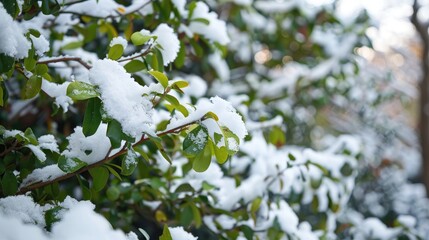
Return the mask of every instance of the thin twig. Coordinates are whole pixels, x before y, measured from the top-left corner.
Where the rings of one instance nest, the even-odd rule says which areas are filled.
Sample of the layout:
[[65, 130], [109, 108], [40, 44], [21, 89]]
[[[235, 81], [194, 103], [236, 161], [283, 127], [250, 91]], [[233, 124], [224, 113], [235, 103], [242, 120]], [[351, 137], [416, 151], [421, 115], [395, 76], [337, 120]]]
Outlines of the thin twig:
[[89, 70], [93, 67], [86, 62], [80, 58], [78, 57], [58, 57], [60, 58], [55, 58], [46, 60], [42, 60], [37, 62], [39, 64], [43, 64], [54, 63], [61, 62], [74, 61], [79, 63], [83, 66]]
[[147, 49], [141, 53], [136, 55], [123, 58], [122, 58], [116, 61], [120, 62], [123, 62], [128, 61], [141, 57], [146, 56], [150, 51], [154, 45], [152, 44], [154, 43], [152, 43], [148, 45]]

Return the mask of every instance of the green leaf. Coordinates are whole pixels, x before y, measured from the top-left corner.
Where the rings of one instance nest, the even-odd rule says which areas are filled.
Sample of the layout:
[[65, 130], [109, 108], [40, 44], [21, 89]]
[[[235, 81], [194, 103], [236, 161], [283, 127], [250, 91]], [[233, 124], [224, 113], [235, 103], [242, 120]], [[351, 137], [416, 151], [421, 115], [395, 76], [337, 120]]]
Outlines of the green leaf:
[[7, 172], [3, 175], [2, 182], [2, 186], [3, 194], [7, 196], [11, 195], [15, 195], [18, 189], [18, 183], [16, 177], [13, 173], [12, 171], [5, 171]]
[[76, 42], [71, 42], [65, 45], [60, 49], [63, 50], [70, 50], [80, 48], [82, 47], [84, 43], [82, 42], [84, 41], [74, 41]]
[[196, 228], [198, 228], [202, 225], [202, 221], [201, 214], [199, 210], [195, 204], [196, 203], [190, 202], [190, 204], [192, 211], [193, 218]]
[[182, 105], [180, 103], [174, 96], [168, 94], [164, 96], [165, 100], [166, 100], [171, 103], [173, 107], [179, 111], [186, 117], [190, 114], [189, 113], [187, 109]]
[[193, 213], [192, 208], [188, 205], [190, 204], [185, 204], [181, 206], [180, 217], [180, 224], [184, 226], [188, 226], [192, 223], [193, 217]]
[[180, 88], [185, 88], [189, 86], [189, 83], [187, 81], [183, 80], [180, 80], [176, 81], [172, 84], [175, 85]]
[[48, 71], [48, 66], [45, 64], [37, 64], [35, 68], [35, 72], [36, 74], [41, 76], [47, 73]]
[[145, 64], [141, 61], [137, 60], [133, 60], [129, 62], [124, 66], [124, 67], [127, 72], [130, 73], [138, 72], [144, 69], [145, 69]]
[[195, 22], [199, 22], [205, 25], [209, 25], [210, 24], [209, 20], [208, 20], [204, 18], [195, 18], [191, 19], [191, 23], [193, 21]]
[[100, 109], [101, 109], [102, 104], [100, 99], [98, 98], [92, 98], [88, 100], [88, 101], [83, 121], [83, 126], [82, 124], [83, 130], [83, 134], [86, 136], [90, 136], [94, 134], [97, 130], [101, 122], [102, 118]]
[[149, 70], [149, 74], [151, 74], [165, 89], [168, 85], [168, 80], [167, 76], [160, 72], [155, 70], [151, 70], [150, 72]]
[[109, 137], [111, 143], [112, 149], [118, 148], [121, 146], [122, 136], [122, 130], [121, 125], [118, 121], [114, 120], [113, 120], [108, 123], [107, 134], [108, 138]]
[[225, 163], [228, 159], [229, 155], [228, 153], [228, 149], [224, 146], [222, 146], [219, 148], [216, 146], [214, 146], [214, 151], [216, 159], [219, 164], [221, 164]]
[[352, 175], [353, 174], [353, 170], [352, 166], [348, 163], [347, 162], [341, 167], [340, 171], [342, 175], [348, 177]]
[[222, 131], [226, 140], [228, 151], [229, 155], [233, 155], [238, 151], [238, 147], [240, 142], [239, 138], [231, 131], [227, 128], [225, 127], [221, 127]]
[[23, 98], [25, 99], [29, 99], [34, 97], [40, 92], [42, 84], [42, 78], [41, 76], [33, 75], [28, 80], [23, 90]]
[[290, 153], [289, 152], [288, 156], [291, 161], [295, 161], [296, 160], [295, 156]]
[[51, 11], [49, 4], [50, 0], [42, 0], [42, 6], [41, 4], [42, 13], [46, 15], [49, 15]]
[[114, 169], [111, 167], [107, 165], [104, 166], [109, 170], [109, 172], [113, 175], [118, 179], [121, 181], [122, 181], [122, 179], [118, 172]]
[[40, 33], [38, 30], [31, 28], [27, 31], [30, 33], [30, 34], [37, 38], [39, 38], [41, 34]]
[[251, 216], [253, 220], [255, 223], [256, 225], [256, 213], [258, 210], [261, 204], [262, 200], [262, 198], [261, 197], [257, 197], [257, 198], [253, 200], [251, 206], [250, 210]]
[[195, 192], [195, 190], [189, 183], [186, 183], [179, 185], [179, 187], [177, 187], [175, 191], [176, 193], [183, 192]]
[[97, 167], [89, 170], [89, 172], [93, 180], [93, 189], [97, 192], [101, 191], [106, 185], [108, 181], [109, 177], [109, 171], [104, 167]]
[[174, 62], [175, 66], [178, 68], [184, 67], [183, 66], [185, 62], [186, 56], [186, 49], [184, 44], [181, 40], [180, 44], [180, 48], [177, 56]]
[[35, 53], [35, 49], [34, 48], [30, 48], [28, 52], [28, 57], [24, 59], [24, 66], [28, 71], [32, 71], [35, 67], [37, 62], [35, 58], [34, 57]]
[[207, 170], [210, 165], [211, 161], [212, 155], [211, 147], [208, 145], [207, 144], [203, 151], [194, 158], [193, 163], [193, 169], [197, 172], [203, 172]]
[[52, 224], [59, 221], [60, 219], [59, 214], [60, 212], [63, 208], [59, 206], [56, 206], [46, 211], [45, 212], [45, 221], [48, 228], [48, 229], [51, 228]]
[[206, 146], [208, 141], [208, 132], [206, 128], [199, 125], [189, 133], [186, 137], [183, 142], [183, 151], [188, 154], [192, 155], [196, 155], [202, 152]]
[[38, 142], [36, 137], [33, 132], [31, 128], [27, 128], [24, 133], [24, 135], [32, 145], [38, 145]]
[[108, 58], [115, 60], [119, 59], [122, 55], [124, 50], [124, 47], [120, 44], [115, 44], [117, 45], [113, 45], [109, 50], [108, 54]]
[[152, 38], [152, 36], [144, 35], [143, 34], [139, 32], [136, 32], [131, 35], [131, 40], [134, 45], [137, 46], [145, 44], [146, 42]]
[[163, 232], [159, 239], [160, 240], [173, 240], [167, 225], [165, 223], [163, 230]]
[[8, 56], [2, 53], [0, 53], [0, 74], [3, 73], [5, 73], [11, 70], [13, 66], [15, 61], [13, 57]]
[[131, 175], [134, 171], [137, 165], [137, 155], [132, 149], [128, 149], [127, 153], [124, 158], [123, 156], [122, 163], [122, 169], [121, 174], [127, 176]]
[[67, 173], [71, 173], [74, 172], [87, 165], [86, 163], [82, 161], [77, 158], [68, 158], [62, 155], [62, 156], [59, 157], [58, 162], [58, 167], [63, 171]]
[[83, 82], [78, 81], [74, 81], [68, 85], [66, 93], [67, 95], [68, 96], [74, 100], [84, 100], [96, 97], [98, 96], [98, 94], [93, 85]]

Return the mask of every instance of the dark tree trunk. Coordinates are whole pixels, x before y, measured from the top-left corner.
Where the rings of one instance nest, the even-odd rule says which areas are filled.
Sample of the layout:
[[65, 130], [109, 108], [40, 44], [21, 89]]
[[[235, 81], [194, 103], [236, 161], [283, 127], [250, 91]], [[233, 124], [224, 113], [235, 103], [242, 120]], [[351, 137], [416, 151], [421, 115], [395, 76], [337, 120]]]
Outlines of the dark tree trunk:
[[420, 38], [422, 43], [422, 49], [421, 64], [422, 74], [419, 86], [420, 86], [420, 103], [419, 130], [421, 150], [423, 167], [422, 172], [422, 179], [424, 184], [426, 188], [427, 194], [429, 194], [429, 37], [428, 28], [429, 26], [425, 23], [420, 22], [417, 16], [419, 9], [418, 1], [414, 0], [413, 9], [413, 15], [412, 13], [411, 21], [415, 27]]

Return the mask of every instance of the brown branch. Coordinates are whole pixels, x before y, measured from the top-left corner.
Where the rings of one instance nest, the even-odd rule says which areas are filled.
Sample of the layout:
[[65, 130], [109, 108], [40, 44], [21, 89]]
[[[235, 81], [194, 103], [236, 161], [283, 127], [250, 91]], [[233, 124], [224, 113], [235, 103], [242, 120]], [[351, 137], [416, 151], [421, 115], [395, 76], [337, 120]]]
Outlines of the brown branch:
[[37, 62], [39, 64], [45, 64], [61, 62], [74, 61], [79, 63], [87, 69], [89, 70], [93, 67], [86, 62], [80, 58], [78, 57], [63, 57], [61, 58], [55, 58], [46, 60], [42, 60]]
[[[84, 172], [96, 167], [104, 164], [126, 153], [127, 149], [125, 147], [115, 154], [111, 156], [107, 156], [103, 159], [99, 161], [84, 167], [75, 172], [69, 173], [48, 181], [44, 182], [39, 182], [20, 188], [16, 195], [27, 193], [26, 192], [34, 190], [51, 184], [57, 182], [67, 179]], [[189, 126], [197, 122], [198, 121], [192, 121], [194, 122], [187, 123], [181, 126], [162, 132], [156, 135], [159, 137], [169, 134], [180, 132]], [[133, 147], [142, 143], [150, 139], [149, 137], [145, 137], [143, 136], [137, 143], [133, 144]]]

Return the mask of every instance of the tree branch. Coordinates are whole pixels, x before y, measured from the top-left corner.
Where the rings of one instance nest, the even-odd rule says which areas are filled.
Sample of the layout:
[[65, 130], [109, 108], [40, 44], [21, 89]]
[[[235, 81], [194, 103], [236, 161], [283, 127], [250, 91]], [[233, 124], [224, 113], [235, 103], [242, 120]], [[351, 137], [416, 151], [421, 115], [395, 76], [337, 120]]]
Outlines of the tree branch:
[[[16, 195], [27, 193], [26, 192], [34, 190], [51, 184], [57, 182], [67, 179], [84, 172], [101, 165], [110, 161], [126, 153], [128, 149], [124, 148], [115, 154], [111, 156], [107, 156], [103, 159], [99, 161], [84, 167], [75, 172], [65, 174], [54, 179], [44, 182], [39, 182], [20, 188]], [[158, 138], [165, 135], [179, 132], [183, 130], [189, 126], [199, 121], [198, 119], [197, 121], [193, 121], [177, 127], [157, 134]], [[133, 145], [133, 147], [143, 143], [151, 138], [143, 136], [140, 140]]]
[[57, 57], [59, 58], [54, 58], [46, 60], [42, 60], [37, 62], [39, 64], [43, 64], [54, 63], [61, 62], [74, 61], [79, 63], [87, 69], [89, 70], [93, 67], [86, 62], [80, 58], [78, 57]]

